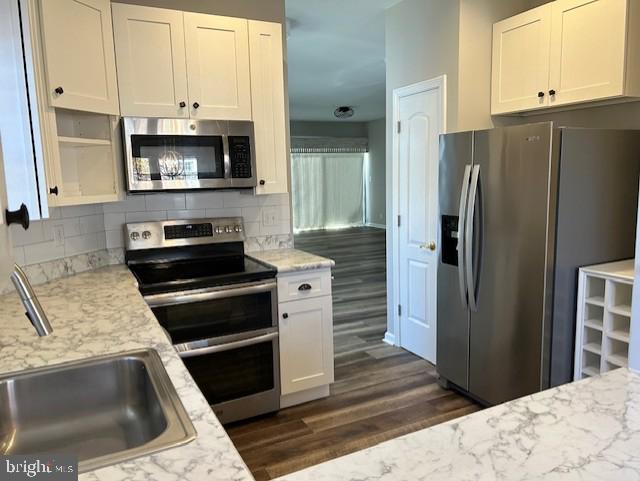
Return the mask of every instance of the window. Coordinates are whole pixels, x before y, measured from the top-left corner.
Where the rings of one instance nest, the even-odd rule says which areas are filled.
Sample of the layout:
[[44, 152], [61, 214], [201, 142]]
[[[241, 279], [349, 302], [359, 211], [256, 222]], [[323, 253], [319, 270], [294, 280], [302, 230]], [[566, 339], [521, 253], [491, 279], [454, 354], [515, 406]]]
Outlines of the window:
[[292, 195], [294, 231], [298, 232], [308, 230], [341, 228], [364, 225], [364, 187], [365, 153], [292, 153]]

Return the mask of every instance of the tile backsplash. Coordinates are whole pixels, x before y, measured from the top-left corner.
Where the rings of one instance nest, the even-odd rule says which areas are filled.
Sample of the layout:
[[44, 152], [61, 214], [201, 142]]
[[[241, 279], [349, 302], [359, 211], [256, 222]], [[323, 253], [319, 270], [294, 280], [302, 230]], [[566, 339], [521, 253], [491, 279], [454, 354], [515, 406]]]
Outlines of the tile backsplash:
[[50, 210], [50, 219], [33, 222], [27, 232], [16, 226], [11, 226], [15, 260], [20, 265], [33, 265], [103, 250], [116, 251], [123, 249], [123, 224], [130, 222], [184, 218], [243, 216], [247, 239], [245, 246], [247, 251], [292, 246], [290, 204], [288, 194], [256, 196], [249, 192], [233, 191], [217, 192], [157, 194], [127, 196], [125, 200], [113, 203], [56, 208]]

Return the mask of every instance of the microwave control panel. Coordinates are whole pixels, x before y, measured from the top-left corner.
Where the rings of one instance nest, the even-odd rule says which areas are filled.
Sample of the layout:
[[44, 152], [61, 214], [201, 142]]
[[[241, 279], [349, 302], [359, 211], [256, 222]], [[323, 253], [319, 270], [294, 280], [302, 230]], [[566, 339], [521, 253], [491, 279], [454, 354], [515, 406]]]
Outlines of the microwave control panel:
[[232, 178], [252, 178], [252, 173], [251, 157], [252, 155], [250, 142], [250, 138], [246, 136], [229, 136], [228, 138], [231, 169], [231, 174]]

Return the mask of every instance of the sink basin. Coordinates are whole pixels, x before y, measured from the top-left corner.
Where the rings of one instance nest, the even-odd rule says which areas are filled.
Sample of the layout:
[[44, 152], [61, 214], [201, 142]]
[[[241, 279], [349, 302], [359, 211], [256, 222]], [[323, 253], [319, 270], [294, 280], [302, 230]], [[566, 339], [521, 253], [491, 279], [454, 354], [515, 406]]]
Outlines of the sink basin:
[[152, 350], [139, 350], [24, 371], [0, 377], [0, 454], [63, 453], [77, 455], [79, 463], [79, 471], [84, 472], [187, 443], [195, 438], [196, 432], [180, 400], [156, 351]]

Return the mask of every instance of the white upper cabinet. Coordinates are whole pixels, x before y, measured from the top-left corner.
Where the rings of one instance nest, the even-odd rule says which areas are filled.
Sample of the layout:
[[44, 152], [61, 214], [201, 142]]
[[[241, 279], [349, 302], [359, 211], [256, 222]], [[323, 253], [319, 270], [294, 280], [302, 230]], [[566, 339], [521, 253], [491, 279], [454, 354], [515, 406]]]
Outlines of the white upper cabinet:
[[119, 115], [118, 97], [110, 0], [42, 0], [40, 4], [40, 8], [46, 78], [50, 106], [55, 107]]
[[539, 108], [548, 105], [548, 87], [551, 20], [551, 9], [549, 5], [545, 5], [495, 24], [493, 30], [492, 106], [492, 114]]
[[551, 4], [552, 8], [552, 41], [549, 84], [550, 89], [556, 93], [550, 97], [550, 105], [565, 104], [624, 95], [625, 81], [625, 50], [627, 27], [627, 0], [561, 0]]
[[171, 10], [114, 3], [112, 7], [114, 32], [117, 62], [121, 112], [123, 116], [156, 117], [180, 118], [189, 116], [183, 18], [183, 12]]
[[634, 0], [558, 0], [494, 24], [492, 74], [492, 114], [524, 112], [541, 108], [571, 106], [586, 102], [618, 102], [640, 98], [640, 4]]
[[190, 117], [203, 119], [251, 120], [251, 90], [249, 60], [248, 29], [247, 19], [232, 18], [185, 12], [184, 17], [188, 86], [190, 105]]
[[256, 189], [256, 194], [288, 193], [288, 157], [284, 89], [284, 74], [282, 34], [281, 24], [249, 20], [249, 43], [250, 53], [252, 108], [255, 132], [258, 185]]

